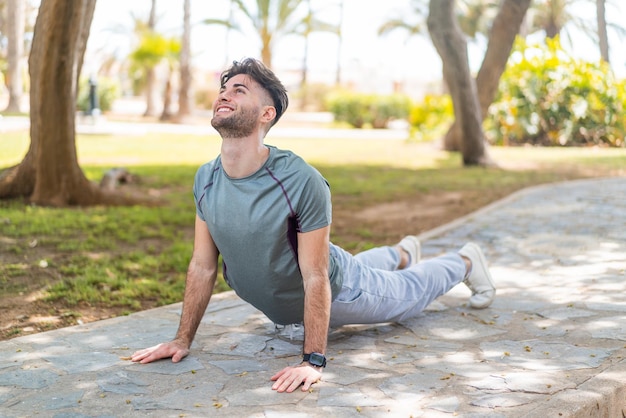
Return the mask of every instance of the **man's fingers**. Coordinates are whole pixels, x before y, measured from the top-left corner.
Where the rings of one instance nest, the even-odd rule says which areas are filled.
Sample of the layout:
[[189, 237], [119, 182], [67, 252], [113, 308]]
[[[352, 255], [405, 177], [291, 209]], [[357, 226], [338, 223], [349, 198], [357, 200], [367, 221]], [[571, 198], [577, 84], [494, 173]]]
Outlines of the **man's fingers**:
[[156, 350], [161, 347], [162, 344], [158, 344], [158, 345], [143, 349], [139, 350], [135, 352], [131, 355], [132, 361], [138, 361], [145, 358], [146, 357]]
[[153, 361], [165, 358], [170, 358], [171, 356], [173, 362], [178, 362], [188, 355], [188, 349], [182, 348], [174, 343], [169, 343], [165, 344], [161, 344], [145, 349], [137, 351], [131, 355], [131, 360], [135, 362], [141, 362], [142, 364], [149, 363]]
[[137, 362], [140, 361], [145, 358], [148, 354], [145, 349], [132, 354], [131, 359], [133, 362]]
[[317, 381], [309, 381], [307, 378], [302, 384], [302, 391], [308, 391], [312, 385], [312, 384], [316, 382]]
[[303, 391], [307, 391], [310, 389], [311, 385], [319, 381], [322, 374], [309, 367], [287, 367], [270, 378], [275, 382], [272, 387], [272, 389], [278, 392], [286, 392], [290, 393], [296, 390], [301, 385]]
[[286, 392], [290, 393], [296, 390], [303, 382], [299, 379], [294, 379], [288, 386], [286, 390]]

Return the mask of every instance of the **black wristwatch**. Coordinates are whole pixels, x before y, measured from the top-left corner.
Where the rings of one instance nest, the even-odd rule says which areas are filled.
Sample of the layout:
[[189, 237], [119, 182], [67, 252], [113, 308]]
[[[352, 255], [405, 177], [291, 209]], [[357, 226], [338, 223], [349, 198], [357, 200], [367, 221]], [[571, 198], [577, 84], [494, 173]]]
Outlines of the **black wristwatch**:
[[326, 367], [326, 357], [322, 354], [314, 352], [312, 353], [303, 355], [303, 361], [307, 362], [312, 365], [318, 367]]

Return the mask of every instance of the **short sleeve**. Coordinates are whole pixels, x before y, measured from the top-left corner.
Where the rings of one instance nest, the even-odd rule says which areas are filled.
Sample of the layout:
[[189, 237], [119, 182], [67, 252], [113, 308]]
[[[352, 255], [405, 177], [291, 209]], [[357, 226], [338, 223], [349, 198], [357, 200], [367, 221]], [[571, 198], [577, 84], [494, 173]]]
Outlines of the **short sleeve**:
[[303, 186], [301, 198], [299, 200], [297, 209], [298, 227], [299, 232], [307, 232], [328, 226], [332, 221], [332, 208], [330, 188], [329, 184], [321, 174], [311, 167], [311, 172], [306, 182]]

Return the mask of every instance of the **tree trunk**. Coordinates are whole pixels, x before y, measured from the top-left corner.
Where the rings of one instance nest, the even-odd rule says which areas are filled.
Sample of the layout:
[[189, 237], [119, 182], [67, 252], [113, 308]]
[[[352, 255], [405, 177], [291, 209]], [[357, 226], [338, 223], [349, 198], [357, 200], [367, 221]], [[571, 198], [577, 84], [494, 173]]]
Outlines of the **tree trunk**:
[[178, 100], [179, 104], [177, 118], [181, 120], [190, 115], [192, 110], [191, 89], [192, 80], [191, 63], [191, 49], [190, 45], [191, 33], [191, 19], [190, 0], [184, 0], [184, 16], [183, 33], [181, 45], [180, 62], [180, 81], [179, 96]]
[[307, 80], [308, 76], [308, 62], [309, 40], [309, 36], [311, 32], [311, 26], [312, 14], [310, 0], [305, 0], [306, 5], [307, 9], [307, 16], [305, 22], [305, 26], [303, 36], [304, 40], [304, 44], [302, 62], [302, 66], [300, 86], [301, 100], [300, 106], [301, 110], [306, 111], [307, 104], [308, 98]]
[[35, 94], [31, 94], [31, 138], [38, 146], [35, 160], [36, 180], [34, 189], [30, 199], [32, 203], [43, 205], [60, 206], [71, 204], [85, 203], [91, 199], [92, 187], [78, 166], [75, 142], [75, 108], [78, 77], [95, 5], [95, 0], [88, 0], [67, 2], [63, 0], [44, 0], [41, 4], [35, 28], [35, 36], [33, 40], [33, 52], [29, 62], [31, 85], [35, 87]]
[[[155, 68], [151, 67], [146, 69], [146, 109], [143, 116], [152, 116], [156, 115], [156, 107], [155, 100], [154, 87], [156, 79], [156, 73]], [[154, 32], [156, 25], [156, 0], [151, 0], [151, 8], [148, 23], [148, 27], [149, 31]]]
[[145, 117], [154, 116], [156, 113], [156, 107], [154, 90], [154, 86], [156, 78], [155, 68], [151, 67], [146, 70], [146, 88], [145, 92], [146, 102], [146, 109], [143, 115]]
[[0, 172], [0, 198], [5, 199], [27, 197], [31, 195], [35, 184], [35, 161], [36, 148], [32, 140], [27, 154], [19, 165], [8, 168]]
[[272, 48], [271, 50], [272, 35], [265, 28], [261, 33], [262, 48], [261, 49], [261, 60], [268, 68], [272, 69]]
[[24, 46], [25, 12], [25, 0], [8, 0], [7, 5], [7, 27], [8, 53], [7, 58], [8, 64], [7, 81], [7, 85], [9, 92], [9, 101], [5, 111], [10, 112], [19, 113], [21, 109], [22, 92], [23, 88], [22, 81], [22, 65], [21, 65]]
[[464, 165], [487, 165], [491, 163], [487, 151], [481, 124], [482, 120], [475, 82], [470, 73], [466, 40], [458, 25], [454, 12], [454, 0], [431, 0], [427, 25], [434, 45], [442, 59], [444, 78], [450, 90], [456, 119], [464, 135], [460, 145]]
[[337, 59], [337, 65], [335, 77], [335, 85], [338, 86], [341, 84], [341, 66], [342, 44], [342, 38], [341, 29], [343, 25], [343, 20], [344, 0], [340, 0], [339, 5], [340, 9], [339, 14], [339, 20], [337, 36], [338, 36], [338, 45], [336, 57]]
[[[498, 91], [499, 81], [504, 71], [515, 40], [531, 2], [531, 0], [504, 0], [500, 9], [492, 25], [487, 49], [476, 79], [476, 86], [478, 94], [481, 115], [483, 120]], [[455, 120], [444, 138], [444, 149], [451, 151], [456, 151], [460, 149], [462, 134], [458, 121]]]
[[29, 68], [31, 83], [30, 105], [31, 131], [31, 143], [28, 153], [19, 165], [5, 171], [0, 178], [0, 198], [23, 196], [30, 197], [31, 203], [47, 206], [85, 205], [102, 203], [117, 204], [137, 203], [139, 199], [132, 199], [121, 195], [105, 193], [85, 177], [78, 164], [75, 143], [75, 119], [76, 97], [79, 76], [96, 0], [42, 0], [37, 18], [29, 61]]
[[601, 59], [607, 63], [610, 63], [609, 56], [609, 48], [607, 31], [606, 12], [605, 6], [606, 0], [596, 0], [597, 16], [597, 22], [599, 43]]
[[172, 102], [172, 90], [171, 75], [171, 71], [166, 82], [164, 94], [163, 109], [159, 120], [163, 122], [170, 121], [172, 118], [171, 106]]

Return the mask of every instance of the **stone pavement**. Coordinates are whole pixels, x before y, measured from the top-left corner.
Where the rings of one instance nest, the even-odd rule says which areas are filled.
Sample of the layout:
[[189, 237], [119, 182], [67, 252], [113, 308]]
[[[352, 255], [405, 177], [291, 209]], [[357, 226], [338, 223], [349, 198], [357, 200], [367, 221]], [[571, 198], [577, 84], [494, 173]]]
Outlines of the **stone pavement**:
[[489, 309], [475, 311], [467, 306], [468, 290], [461, 284], [433, 303], [425, 314], [404, 323], [345, 327], [331, 331], [328, 353], [329, 363], [321, 381], [310, 392], [278, 393], [271, 391], [270, 376], [282, 367], [299, 362], [302, 335], [300, 329], [276, 329], [265, 317], [229, 292], [214, 297], [201, 325], [190, 356], [176, 365], [167, 360], [147, 365], [132, 364], [127, 358], [133, 351], [172, 338], [178, 325], [180, 303], [127, 316], [0, 342], [0, 417], [320, 417], [624, 417], [626, 408], [626, 177], [564, 183], [528, 189], [446, 226], [422, 235], [425, 257], [434, 256], [471, 240], [483, 245], [498, 287], [497, 299]]

